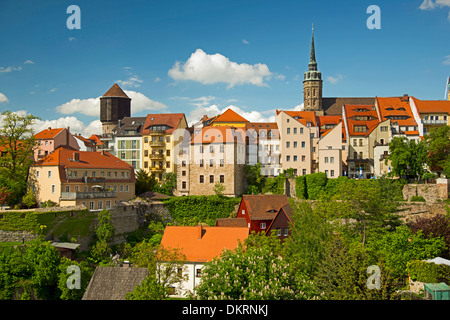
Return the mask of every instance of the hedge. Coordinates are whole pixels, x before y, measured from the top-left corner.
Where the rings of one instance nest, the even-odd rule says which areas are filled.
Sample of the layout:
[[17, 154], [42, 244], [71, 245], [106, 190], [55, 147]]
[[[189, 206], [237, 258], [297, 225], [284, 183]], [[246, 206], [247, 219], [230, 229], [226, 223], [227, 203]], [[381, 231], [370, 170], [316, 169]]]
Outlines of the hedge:
[[407, 272], [410, 276], [412, 281], [418, 281], [428, 283], [437, 283], [444, 282], [450, 285], [450, 266], [442, 264], [439, 265], [431, 262], [431, 263], [424, 261], [418, 260], [414, 260], [407, 263]]
[[241, 198], [233, 198], [217, 196], [188, 196], [168, 198], [163, 200], [175, 223], [185, 225], [195, 225], [199, 223], [205, 223], [209, 225], [215, 225], [217, 218], [228, 218], [233, 211], [236, 205], [240, 203]]

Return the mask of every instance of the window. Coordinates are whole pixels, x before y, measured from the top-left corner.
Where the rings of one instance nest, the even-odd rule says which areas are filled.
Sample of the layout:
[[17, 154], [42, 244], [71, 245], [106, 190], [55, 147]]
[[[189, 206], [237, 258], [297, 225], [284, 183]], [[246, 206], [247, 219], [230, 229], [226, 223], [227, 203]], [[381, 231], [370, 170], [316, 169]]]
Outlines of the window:
[[56, 193], [55, 192], [55, 185], [52, 185], [51, 188], [52, 194]]
[[290, 128], [287, 128], [287, 134], [290, 134]]
[[220, 159], [220, 167], [224, 167], [224, 159]]
[[40, 171], [38, 171], [40, 170], [36, 171], [36, 176], [38, 179], [40, 175]]
[[326, 177], [329, 177], [329, 172], [330, 171], [326, 170], [325, 169]]
[[303, 128], [300, 128], [300, 134], [303, 134]]
[[325, 157], [325, 163], [328, 163], [329, 158], [327, 157]]
[[332, 178], [333, 176], [334, 178], [334, 170], [331, 170], [330, 174]]
[[70, 192], [70, 186], [66, 186], [65, 189], [66, 192]]
[[283, 227], [283, 235], [284, 237], [288, 236], [289, 228], [287, 227]]
[[125, 192], [129, 192], [129, 185], [126, 185], [125, 188]]
[[170, 143], [171, 139], [170, 140], [170, 136], [167, 136], [166, 138], [166, 142], [169, 143]]
[[48, 171], [48, 178], [51, 178], [52, 176], [52, 172], [50, 171]]
[[110, 209], [111, 207], [111, 202], [112, 201], [108, 200], [106, 202], [106, 209]]
[[209, 164], [210, 167], [213, 167], [214, 165], [214, 160], [212, 159], [210, 159]]
[[182, 176], [186, 176], [186, 171], [184, 169], [182, 172]]
[[97, 205], [97, 209], [100, 210], [104, 209], [103, 208], [103, 201], [98, 201]]
[[286, 148], [290, 148], [290, 143], [288, 140], [286, 143]]
[[357, 139], [353, 139], [353, 146], [357, 146]]
[[170, 168], [170, 164], [171, 165], [169, 160], [168, 162], [167, 160], [166, 164], [166, 168]]
[[289, 162], [290, 160], [290, 156], [286, 156], [286, 162]]
[[144, 168], [148, 168], [148, 161], [145, 161], [144, 164]]
[[120, 192], [123, 192], [124, 191], [123, 186], [124, 185], [120, 185]]
[[196, 277], [201, 277], [201, 269], [196, 269]]
[[297, 162], [297, 157], [295, 154], [293, 157], [293, 161], [296, 162]]
[[200, 153], [203, 153], [204, 149], [204, 146], [199, 146], [199, 149]]
[[306, 143], [304, 142], [306, 141], [302, 141], [301, 143], [301, 147], [304, 148], [305, 148]]
[[184, 159], [182, 162], [182, 167], [186, 167], [186, 162]]
[[304, 155], [302, 155], [302, 161], [304, 162], [306, 160], [306, 156]]
[[363, 139], [359, 139], [359, 146], [363, 146]]
[[293, 128], [293, 133], [296, 134], [297, 134], [297, 128]]
[[204, 176], [202, 175], [200, 175], [199, 181], [200, 183], [204, 183]]
[[94, 210], [94, 201], [90, 201], [89, 204], [89, 210]]
[[266, 229], [266, 223], [265, 222], [261, 222], [260, 225], [260, 229]]
[[245, 210], [243, 209], [242, 211], [242, 215], [245, 215]]
[[281, 227], [276, 227], [275, 232], [276, 232], [276, 236], [279, 236], [277, 237], [281, 236]]
[[209, 179], [210, 181], [210, 183], [214, 183], [214, 175], [210, 175]]
[[296, 148], [297, 148], [297, 141], [294, 141], [293, 143], [293, 147]]
[[182, 189], [186, 189], [186, 181], [182, 181]]
[[166, 150], [166, 156], [170, 156], [171, 155], [170, 150]]
[[210, 153], [214, 153], [214, 146], [212, 145], [210, 145]]
[[200, 159], [200, 161], [199, 166], [202, 167], [203, 167], [203, 159]]
[[306, 175], [307, 173], [306, 174], [306, 169], [303, 169], [302, 171], [302, 175]]
[[224, 183], [224, 175], [220, 175], [220, 183]]
[[145, 143], [148, 143], [148, 137], [145, 137], [144, 140]]
[[224, 153], [224, 145], [220, 145], [220, 153]]
[[334, 163], [334, 157], [330, 157], [330, 163]]

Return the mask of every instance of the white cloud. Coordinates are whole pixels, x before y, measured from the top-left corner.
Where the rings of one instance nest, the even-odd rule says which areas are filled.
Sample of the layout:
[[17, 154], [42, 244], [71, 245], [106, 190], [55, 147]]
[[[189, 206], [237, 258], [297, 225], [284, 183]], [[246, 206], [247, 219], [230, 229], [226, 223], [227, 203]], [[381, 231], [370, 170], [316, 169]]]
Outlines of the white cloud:
[[209, 105], [211, 101], [216, 99], [216, 97], [212, 96], [203, 96], [198, 98], [192, 99], [190, 99], [190, 104], [197, 107], [203, 107]]
[[245, 39], [242, 39], [242, 43], [248, 45], [249, 43], [250, 42]]
[[[73, 99], [70, 101], [56, 107], [57, 111], [63, 114], [72, 114], [79, 113], [90, 116], [99, 117], [100, 111], [100, 97], [95, 98], [81, 99]], [[146, 110], [158, 110], [167, 109], [167, 106], [162, 103], [152, 100], [147, 97], [142, 93], [133, 91], [125, 90], [125, 92], [131, 99], [131, 110], [132, 114], [140, 112]]]
[[0, 92], [0, 103], [5, 103], [9, 102], [8, 98], [4, 94]]
[[53, 88], [48, 91], [51, 93], [52, 93], [56, 91], [57, 89], [58, 88]]
[[125, 87], [140, 87], [143, 82], [143, 80], [139, 79], [140, 78], [136, 75], [132, 75], [126, 80], [118, 80], [116, 81], [120, 86]]
[[74, 37], [69, 37], [68, 39], [69, 41], [73, 41], [77, 39]]
[[36, 63], [31, 60], [27, 60], [23, 63], [26, 64], [33, 64]]
[[156, 83], [161, 81], [161, 78], [158, 77], [157, 76], [154, 80], [155, 84]]
[[51, 120], [36, 120], [33, 127], [36, 133], [48, 128], [48, 127], [57, 128], [70, 128], [70, 132], [73, 134], [80, 134], [84, 137], [89, 138], [93, 134], [102, 134], [102, 125], [100, 120], [95, 120], [91, 122], [86, 126], [82, 121], [73, 116], [69, 116], [67, 117], [61, 117], [57, 119]]
[[244, 63], [240, 64], [229, 60], [230, 59], [218, 53], [211, 55], [205, 53], [202, 49], [197, 49], [184, 64], [177, 61], [169, 71], [168, 73], [171, 78], [175, 80], [189, 80], [199, 82], [203, 84], [228, 83], [228, 89], [236, 85], [249, 84], [260, 86], [268, 86], [264, 81], [269, 79], [272, 74], [266, 64], [257, 64], [251, 65]]
[[0, 73], [8, 73], [14, 71], [18, 71], [22, 70], [22, 67], [21, 66], [17, 67], [13, 66], [9, 66], [7, 67], [0, 67]]
[[326, 77], [327, 81], [328, 81], [332, 84], [337, 84], [339, 81], [343, 79], [343, 76], [340, 74], [339, 74], [334, 77], [335, 76], [328, 76]]
[[[434, 0], [424, 0], [419, 7], [422, 10], [433, 10], [437, 8], [450, 7], [450, 0], [435, 0], [435, 2], [432, 1]], [[448, 19], [450, 22], [450, 11], [448, 15]]]
[[[444, 62], [442, 63], [445, 65], [450, 65], [450, 55], [447, 55], [445, 58]], [[449, 15], [449, 20], [450, 18], [450, 13]]]

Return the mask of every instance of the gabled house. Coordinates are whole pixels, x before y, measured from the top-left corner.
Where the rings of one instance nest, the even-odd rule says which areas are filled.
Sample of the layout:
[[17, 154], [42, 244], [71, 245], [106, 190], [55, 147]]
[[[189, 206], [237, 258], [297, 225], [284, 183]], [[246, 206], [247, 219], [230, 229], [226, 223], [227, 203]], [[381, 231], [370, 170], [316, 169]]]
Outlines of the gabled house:
[[267, 230], [281, 207], [289, 203], [287, 195], [264, 195], [260, 194], [258, 195], [243, 195], [238, 210], [236, 218], [245, 218], [250, 233], [254, 231], [257, 233], [263, 231], [267, 232]]
[[282, 243], [285, 239], [291, 235], [291, 228], [293, 225], [293, 221], [292, 219], [293, 215], [293, 211], [289, 203], [281, 207], [272, 221], [270, 225], [267, 230], [267, 234], [270, 235], [274, 232], [276, 236], [278, 236]]
[[47, 129], [43, 130], [35, 135], [35, 138], [37, 142], [37, 147], [34, 152], [34, 160], [37, 161], [43, 158], [61, 146], [65, 146], [74, 150], [81, 150], [77, 141], [70, 132], [70, 128], [54, 128], [48, 127]]
[[188, 226], [167, 226], [161, 241], [161, 246], [165, 248], [180, 249], [185, 259], [183, 269], [178, 271], [182, 275], [183, 279], [177, 288], [173, 288], [174, 296], [182, 297], [186, 295], [188, 291], [194, 291], [196, 286], [201, 280], [201, 273], [204, 263], [220, 256], [223, 251], [227, 249], [233, 250], [237, 247], [239, 243], [243, 243], [248, 237], [249, 233], [247, 227], [208, 227], [196, 226], [192, 227]]

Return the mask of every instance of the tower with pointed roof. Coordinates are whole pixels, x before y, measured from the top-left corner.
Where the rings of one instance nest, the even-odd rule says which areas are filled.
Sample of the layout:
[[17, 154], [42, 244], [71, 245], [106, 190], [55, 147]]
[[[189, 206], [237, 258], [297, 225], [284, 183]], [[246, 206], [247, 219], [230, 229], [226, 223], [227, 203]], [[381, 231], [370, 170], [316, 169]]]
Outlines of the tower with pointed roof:
[[131, 113], [131, 100], [119, 86], [115, 83], [100, 99], [100, 120], [102, 123], [102, 131], [103, 135], [107, 135], [112, 133], [113, 129], [117, 126], [118, 122], [125, 117], [130, 117]]
[[308, 71], [304, 73], [303, 89], [304, 99], [304, 110], [309, 111], [315, 111], [319, 115], [323, 115], [322, 102], [322, 86], [323, 82], [322, 80], [321, 73], [318, 69], [315, 54], [314, 36], [313, 29], [312, 34], [311, 48], [310, 59], [308, 66]]

